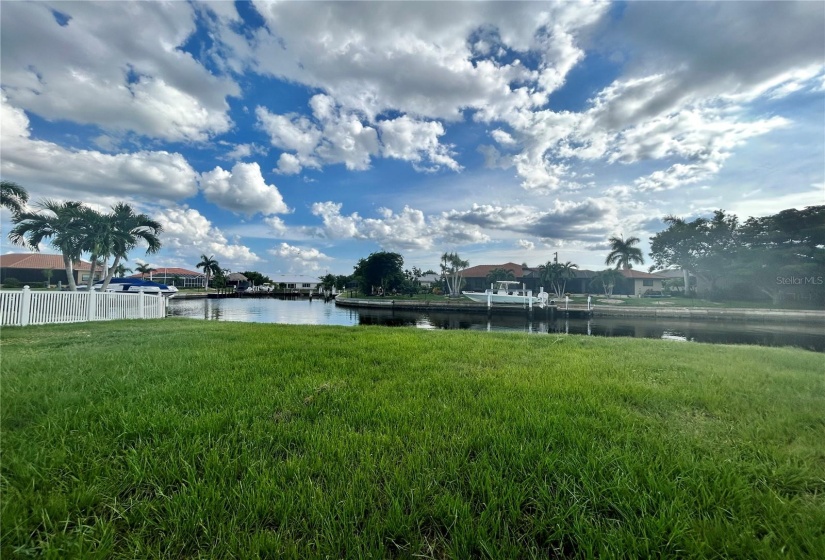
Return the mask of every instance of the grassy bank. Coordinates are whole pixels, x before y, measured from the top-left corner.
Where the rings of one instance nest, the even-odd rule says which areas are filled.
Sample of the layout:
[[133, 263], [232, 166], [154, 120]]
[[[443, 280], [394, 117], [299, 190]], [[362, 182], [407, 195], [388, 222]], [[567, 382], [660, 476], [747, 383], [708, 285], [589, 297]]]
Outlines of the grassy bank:
[[659, 341], [374, 328], [304, 327], [169, 320], [4, 329], [0, 341], [2, 356], [2, 558], [31, 555], [59, 558], [314, 557], [351, 558], [424, 557], [444, 558], [633, 557], [825, 557], [825, 381], [820, 354], [788, 349], [716, 346]]

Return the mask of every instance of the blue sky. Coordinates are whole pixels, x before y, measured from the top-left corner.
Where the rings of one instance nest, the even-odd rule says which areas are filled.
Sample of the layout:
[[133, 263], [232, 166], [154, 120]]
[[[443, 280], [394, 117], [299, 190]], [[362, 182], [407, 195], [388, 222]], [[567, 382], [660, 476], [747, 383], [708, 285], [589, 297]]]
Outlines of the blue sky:
[[[721, 208], [745, 217], [825, 202], [825, 4], [821, 2], [561, 2], [180, 2], [1, 2], [0, 17], [2, 103], [0, 161], [2, 177], [27, 187], [33, 197], [81, 200], [102, 209], [124, 200], [163, 223], [163, 251], [148, 258], [138, 249], [129, 257], [158, 266], [194, 268], [200, 254], [214, 255], [225, 268], [266, 273], [349, 274], [357, 260], [381, 249], [402, 253], [407, 267], [438, 268], [439, 255], [454, 250], [473, 265], [513, 261], [538, 266], [554, 256], [590, 269], [602, 269], [609, 235], [640, 236], [644, 252], [668, 213], [693, 219]], [[7, 242], [10, 214], [2, 211], [2, 253], [20, 251]]]

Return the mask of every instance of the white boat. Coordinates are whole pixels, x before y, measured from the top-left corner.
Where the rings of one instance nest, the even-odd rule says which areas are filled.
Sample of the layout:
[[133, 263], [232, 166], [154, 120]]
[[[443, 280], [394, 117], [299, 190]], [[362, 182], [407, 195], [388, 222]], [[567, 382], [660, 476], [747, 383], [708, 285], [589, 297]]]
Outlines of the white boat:
[[[167, 298], [172, 298], [177, 294], [178, 290], [175, 286], [170, 286], [163, 284], [144, 280], [137, 278], [112, 278], [105, 292], [124, 293], [136, 293], [143, 292], [147, 294], [162, 295]], [[98, 291], [102, 288], [103, 280], [93, 284], [93, 289]]]
[[485, 303], [489, 301], [494, 304], [539, 304], [546, 303], [547, 299], [547, 294], [543, 292], [535, 296], [529, 291], [517, 287], [521, 284], [517, 281], [496, 281], [496, 287], [483, 292], [463, 291], [462, 294], [474, 302]]

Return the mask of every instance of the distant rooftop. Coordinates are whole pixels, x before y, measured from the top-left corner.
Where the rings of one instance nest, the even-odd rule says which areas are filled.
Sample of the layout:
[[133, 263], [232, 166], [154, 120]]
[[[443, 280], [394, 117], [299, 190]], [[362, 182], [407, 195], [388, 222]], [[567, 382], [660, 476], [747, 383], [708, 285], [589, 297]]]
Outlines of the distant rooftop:
[[[65, 269], [62, 255], [47, 254], [39, 253], [14, 253], [10, 254], [0, 255], [0, 267], [5, 268], [28, 269], [36, 269], [40, 270], [53, 269], [57, 269], [61, 270]], [[77, 271], [90, 270], [91, 263], [81, 260], [73, 262], [73, 268]], [[102, 270], [102, 266], [98, 266], [98, 270]]]

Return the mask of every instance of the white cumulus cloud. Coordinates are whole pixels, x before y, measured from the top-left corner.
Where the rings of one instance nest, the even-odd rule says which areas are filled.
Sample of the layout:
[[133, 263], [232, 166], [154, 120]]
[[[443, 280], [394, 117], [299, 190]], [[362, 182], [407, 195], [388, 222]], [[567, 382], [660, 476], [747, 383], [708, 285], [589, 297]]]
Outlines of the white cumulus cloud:
[[19, 181], [45, 195], [69, 199], [83, 193], [91, 197], [116, 196], [151, 202], [162, 200], [181, 200], [197, 193], [197, 174], [182, 155], [165, 151], [142, 151], [112, 155], [96, 151], [65, 148], [55, 143], [32, 139], [28, 118], [23, 110], [10, 106], [5, 96], [0, 96], [0, 140], [0, 166], [4, 179]]
[[[202, 141], [231, 128], [226, 97], [240, 94], [238, 86], [229, 79], [216, 77], [191, 56], [180, 48], [195, 30], [194, 12], [190, 4], [183, 2], [83, 2], [55, 4], [16, 2], [3, 6], [1, 63], [3, 90], [14, 105], [49, 119], [96, 125], [103, 129], [116, 132], [133, 131], [142, 135], [176, 141]], [[61, 24], [51, 10], [61, 13], [65, 23]]]
[[261, 260], [257, 255], [244, 245], [230, 242], [221, 230], [213, 225], [208, 219], [195, 209], [184, 206], [160, 209], [154, 216], [164, 228], [162, 239], [164, 248], [180, 259], [184, 259], [193, 266], [197, 263], [201, 254], [213, 255], [224, 268], [229, 267], [234, 268], [247, 266]]
[[225, 209], [249, 215], [260, 213], [267, 215], [290, 212], [276, 186], [266, 184], [258, 163], [236, 163], [230, 172], [218, 166], [211, 171], [201, 174], [201, 187], [207, 200]]
[[291, 270], [300, 271], [316, 271], [321, 269], [324, 261], [329, 261], [333, 259], [315, 248], [309, 247], [301, 247], [290, 245], [282, 241], [280, 245], [268, 251], [268, 253], [289, 263]]

